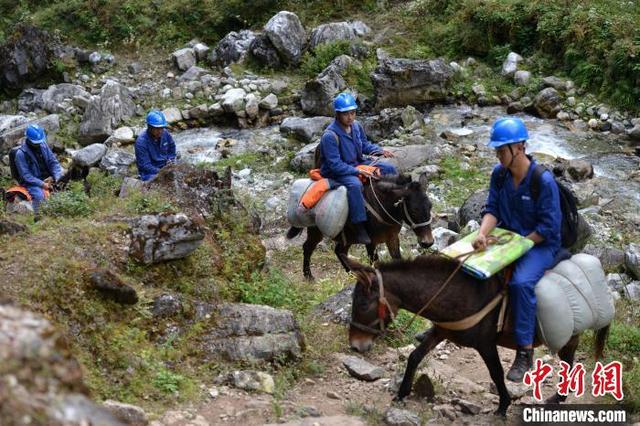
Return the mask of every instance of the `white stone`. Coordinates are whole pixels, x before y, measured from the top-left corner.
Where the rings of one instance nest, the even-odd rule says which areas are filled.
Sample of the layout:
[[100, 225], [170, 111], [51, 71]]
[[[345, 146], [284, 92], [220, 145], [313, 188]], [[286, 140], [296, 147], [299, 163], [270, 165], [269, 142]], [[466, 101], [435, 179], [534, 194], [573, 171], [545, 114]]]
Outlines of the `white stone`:
[[121, 127], [115, 130], [111, 137], [113, 141], [121, 144], [125, 144], [134, 142], [134, 133], [132, 128], [124, 126], [126, 127]]
[[232, 88], [225, 93], [222, 100], [222, 105], [226, 112], [234, 112], [243, 111], [245, 107], [245, 101], [246, 93], [243, 89], [239, 88]]
[[182, 120], [182, 115], [179, 109], [175, 107], [171, 107], [167, 108], [162, 111], [165, 116], [166, 119], [169, 124], [173, 124], [178, 122]]
[[259, 103], [258, 99], [255, 94], [251, 93], [247, 95], [245, 99], [246, 103], [245, 108], [246, 113], [249, 118], [252, 119], [256, 117], [259, 111]]
[[271, 110], [277, 107], [278, 105], [278, 99], [276, 95], [272, 93], [270, 93], [270, 94], [263, 98], [259, 103], [259, 107], [264, 109], [267, 110]]

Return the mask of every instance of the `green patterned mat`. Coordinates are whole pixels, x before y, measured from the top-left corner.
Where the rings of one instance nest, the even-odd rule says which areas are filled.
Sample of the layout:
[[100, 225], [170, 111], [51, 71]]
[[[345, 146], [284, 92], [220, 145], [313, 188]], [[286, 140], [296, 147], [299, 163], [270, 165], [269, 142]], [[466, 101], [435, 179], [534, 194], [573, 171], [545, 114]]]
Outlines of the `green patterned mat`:
[[[463, 269], [472, 275], [480, 279], [487, 279], [513, 262], [523, 255], [534, 246], [534, 242], [513, 232], [499, 228], [495, 228], [490, 235], [497, 238], [498, 242], [489, 246], [485, 251], [468, 256], [464, 262]], [[454, 258], [461, 254], [473, 251], [472, 242], [477, 235], [478, 231], [475, 231], [460, 240], [442, 250], [441, 253], [449, 257]]]

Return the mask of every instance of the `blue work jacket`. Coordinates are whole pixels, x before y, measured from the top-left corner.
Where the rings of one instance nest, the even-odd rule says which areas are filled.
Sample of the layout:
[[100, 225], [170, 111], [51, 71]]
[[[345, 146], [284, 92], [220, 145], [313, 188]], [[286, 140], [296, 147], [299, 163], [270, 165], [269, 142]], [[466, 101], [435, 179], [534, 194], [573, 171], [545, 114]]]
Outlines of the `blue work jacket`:
[[163, 132], [159, 141], [153, 140], [146, 130], [139, 135], [135, 143], [135, 153], [137, 166], [141, 180], [146, 181], [152, 178], [170, 161], [174, 161], [176, 157], [176, 146], [174, 140], [166, 129]]
[[559, 249], [561, 245], [561, 229], [562, 213], [560, 205], [559, 190], [554, 178], [549, 171], [545, 171], [540, 177], [538, 197], [536, 201], [531, 192], [531, 179], [537, 163], [533, 160], [525, 177], [517, 188], [514, 188], [513, 177], [510, 171], [498, 165], [494, 168], [491, 178], [488, 198], [484, 213], [490, 213], [498, 219], [497, 226], [513, 231], [524, 237], [535, 231], [545, 239], [540, 245], [555, 250]]
[[[346, 133], [338, 123], [334, 120], [327, 128], [323, 135], [320, 143], [320, 147], [322, 155], [322, 163], [320, 172], [323, 177], [332, 178], [349, 175], [358, 175], [359, 173], [355, 166], [365, 163], [363, 155], [365, 154], [382, 153], [382, 148], [368, 141], [363, 127], [356, 121], [353, 123], [350, 135]], [[335, 139], [337, 134], [339, 142]]]
[[44, 184], [44, 179], [50, 176], [57, 182], [62, 176], [62, 169], [58, 161], [46, 142], [39, 145], [46, 166], [46, 170], [41, 170], [35, 154], [25, 140], [15, 155], [15, 162], [20, 178], [19, 183], [28, 189], [32, 187], [42, 188]]

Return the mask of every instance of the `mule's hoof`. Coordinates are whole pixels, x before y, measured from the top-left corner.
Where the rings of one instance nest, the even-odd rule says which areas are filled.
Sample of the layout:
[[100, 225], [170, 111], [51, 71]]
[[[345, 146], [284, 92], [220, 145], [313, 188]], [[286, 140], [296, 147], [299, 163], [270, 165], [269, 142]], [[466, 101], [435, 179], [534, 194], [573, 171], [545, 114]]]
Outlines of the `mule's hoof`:
[[315, 278], [312, 274], [308, 273], [310, 274], [304, 274], [304, 276], [305, 280], [309, 283], [315, 283]]
[[505, 409], [497, 408], [499, 409], [495, 410], [493, 414], [497, 416], [506, 417], [506, 407]]

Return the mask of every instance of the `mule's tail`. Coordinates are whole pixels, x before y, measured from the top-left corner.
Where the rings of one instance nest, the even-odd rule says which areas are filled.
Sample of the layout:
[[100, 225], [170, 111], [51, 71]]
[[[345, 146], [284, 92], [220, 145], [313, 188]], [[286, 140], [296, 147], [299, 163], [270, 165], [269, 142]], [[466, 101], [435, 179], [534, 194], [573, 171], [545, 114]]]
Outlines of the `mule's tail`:
[[292, 225], [287, 232], [286, 237], [288, 239], [292, 239], [296, 237], [302, 232], [303, 228], [293, 227]]
[[594, 350], [595, 359], [598, 360], [602, 358], [605, 344], [609, 333], [611, 324], [609, 324], [604, 327], [596, 331]]

